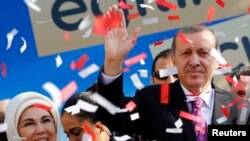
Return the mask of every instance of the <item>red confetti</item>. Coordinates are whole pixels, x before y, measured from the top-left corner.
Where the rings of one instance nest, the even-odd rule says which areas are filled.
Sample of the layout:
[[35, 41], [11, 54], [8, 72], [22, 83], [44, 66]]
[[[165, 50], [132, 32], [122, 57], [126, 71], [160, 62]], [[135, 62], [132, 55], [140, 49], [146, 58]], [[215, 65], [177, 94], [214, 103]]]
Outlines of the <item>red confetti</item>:
[[189, 44], [193, 42], [184, 35], [185, 34], [178, 33], [178, 35], [177, 35], [181, 40], [184, 44]]
[[104, 36], [107, 35], [108, 29], [107, 23], [106, 20], [107, 22], [106, 18], [105, 18], [102, 16], [96, 16], [94, 20], [93, 27], [93, 34], [100, 35]]
[[250, 7], [247, 9], [248, 13], [249, 15], [250, 13]]
[[160, 103], [164, 104], [168, 104], [169, 102], [169, 85], [167, 84], [161, 84], [161, 96]]
[[48, 111], [51, 110], [52, 107], [44, 105], [45, 104], [36, 103], [32, 105], [35, 107], [41, 108]]
[[70, 40], [70, 37], [69, 32], [65, 32], [64, 37], [65, 40], [68, 41]]
[[154, 45], [154, 46], [158, 46], [162, 44], [164, 42], [162, 41], [157, 41], [159, 42], [155, 42]]
[[145, 59], [147, 56], [147, 54], [146, 53], [142, 53], [138, 55], [129, 59], [125, 60], [124, 64], [125, 62], [125, 65], [130, 66], [135, 64], [139, 62], [140, 62], [141, 59]]
[[127, 16], [127, 19], [130, 20], [134, 19], [138, 17], [139, 17], [139, 13], [137, 11], [136, 13], [130, 14]]
[[243, 103], [239, 105], [238, 108], [238, 109], [242, 109], [242, 108], [247, 106], [249, 103]]
[[135, 102], [134, 104], [134, 101], [129, 101], [125, 106], [128, 111], [130, 112], [134, 110], [137, 106]]
[[156, 3], [162, 6], [170, 9], [175, 10], [178, 8], [176, 4], [162, 0], [156, 0]]
[[61, 100], [64, 101], [68, 99], [77, 89], [78, 87], [75, 81], [71, 81], [70, 83], [61, 90]]
[[221, 110], [224, 116], [227, 117], [229, 116], [229, 113], [226, 107], [222, 105], [221, 106]]
[[85, 133], [90, 135], [92, 139], [92, 141], [96, 141], [95, 140], [96, 137], [94, 132], [90, 127], [89, 123], [85, 122], [83, 122], [82, 126]]
[[130, 69], [129, 68], [125, 68], [124, 67], [123, 72], [130, 72]]
[[122, 0], [121, 0], [118, 5], [120, 7], [123, 9], [128, 9], [132, 10], [134, 6], [126, 3]]
[[71, 70], [75, 70], [76, 69], [76, 65], [74, 61], [72, 61], [70, 65]]
[[106, 19], [107, 25], [109, 28], [115, 28], [120, 26], [120, 24], [121, 18], [119, 14], [117, 13], [112, 12], [111, 14], [110, 12], [110, 18]]
[[180, 111], [179, 116], [186, 119], [196, 122], [200, 122], [201, 120], [199, 116], [196, 116], [187, 112], [183, 111]]
[[216, 3], [222, 8], [224, 8], [225, 4], [223, 1], [224, 0], [216, 0]]
[[207, 21], [210, 22], [212, 21], [214, 17], [216, 12], [214, 7], [212, 6], [210, 6], [208, 10]]
[[178, 15], [174, 15], [172, 16], [168, 16], [168, 20], [180, 20], [180, 16]]
[[235, 82], [231, 76], [229, 74], [228, 76], [227, 74], [226, 79], [231, 85], [235, 85], [239, 90], [244, 90], [244, 87], [239, 84], [240, 83]]
[[1, 68], [2, 72], [1, 73], [3, 77], [6, 77], [7, 75], [7, 68], [5, 63], [3, 61], [1, 64]]
[[81, 70], [87, 61], [88, 61], [89, 57], [87, 54], [84, 54], [77, 60], [76, 65], [76, 69], [80, 70], [80, 68]]

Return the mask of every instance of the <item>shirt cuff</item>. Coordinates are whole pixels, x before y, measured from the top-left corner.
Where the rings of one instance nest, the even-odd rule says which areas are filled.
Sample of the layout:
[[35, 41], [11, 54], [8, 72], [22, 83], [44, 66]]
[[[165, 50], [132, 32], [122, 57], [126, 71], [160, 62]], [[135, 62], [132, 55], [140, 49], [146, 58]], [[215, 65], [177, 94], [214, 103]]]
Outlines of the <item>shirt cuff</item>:
[[101, 75], [100, 78], [101, 82], [103, 85], [107, 85], [114, 81], [115, 80], [121, 75], [122, 75], [122, 72], [119, 72], [121, 73], [116, 76], [109, 76], [105, 74], [102, 72], [101, 71]]

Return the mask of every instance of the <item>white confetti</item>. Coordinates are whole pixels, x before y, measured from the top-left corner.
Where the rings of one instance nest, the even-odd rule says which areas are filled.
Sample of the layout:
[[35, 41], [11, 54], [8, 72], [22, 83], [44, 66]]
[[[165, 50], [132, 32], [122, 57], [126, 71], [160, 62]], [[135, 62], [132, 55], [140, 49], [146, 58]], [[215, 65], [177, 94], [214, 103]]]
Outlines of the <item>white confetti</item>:
[[85, 78], [92, 74], [93, 73], [98, 72], [96, 71], [100, 70], [99, 66], [98, 66], [94, 63], [92, 64], [86, 68], [80, 71], [78, 74], [80, 77]]
[[51, 82], [47, 82], [43, 84], [42, 88], [46, 91], [51, 95], [52, 99], [58, 108], [60, 107], [62, 103], [61, 100], [61, 94], [60, 90], [56, 85]]
[[97, 105], [94, 105], [82, 100], [78, 100], [77, 104], [76, 104], [79, 108], [83, 110], [91, 113], [95, 113], [97, 111], [98, 107]]
[[0, 126], [0, 133], [6, 132], [7, 126], [7, 124], [3, 123], [1, 123]]
[[63, 61], [62, 60], [61, 56], [59, 55], [57, 55], [55, 59], [56, 63], [56, 66], [57, 68], [61, 66]]
[[168, 133], [182, 133], [183, 129], [181, 128], [167, 128], [166, 131]]
[[156, 10], [153, 8], [153, 6], [146, 4], [141, 4], [139, 5], [143, 8], [148, 8], [152, 10]]
[[131, 139], [131, 137], [127, 135], [124, 135], [119, 137], [117, 136], [112, 137], [117, 141], [126, 141]]
[[148, 0], [148, 2], [149, 4], [155, 2], [155, 0]]
[[215, 49], [213, 48], [210, 52], [211, 57], [212, 56], [216, 59], [218, 59], [216, 60], [220, 63], [219, 64], [223, 65], [227, 64], [226, 60], [222, 57], [221, 53], [220, 53]]
[[135, 114], [131, 114], [130, 117], [132, 121], [137, 120], [135, 119], [139, 119], [139, 113], [133, 113]]
[[78, 26], [78, 30], [84, 30], [91, 26], [92, 21], [91, 20], [91, 16], [90, 15], [86, 15], [83, 19]]
[[145, 63], [144, 59], [140, 59], [140, 63], [141, 65], [145, 65]]
[[11, 47], [13, 39], [15, 36], [19, 31], [18, 30], [14, 28], [13, 30], [12, 28], [12, 31], [8, 33], [7, 32], [6, 38], [7, 36], [7, 46], [6, 50], [7, 50]]
[[160, 79], [161, 78], [171, 75], [177, 74], [177, 68], [176, 67], [172, 67], [170, 68], [164, 69], [160, 69], [159, 72]]
[[31, 0], [24, 0], [24, 1], [27, 5], [28, 6], [32, 9], [37, 12], [41, 12], [41, 8], [34, 3], [37, 1]]
[[237, 37], [234, 39], [237, 44], [239, 41], [239, 37]]
[[144, 86], [142, 82], [140, 80], [137, 74], [134, 74], [130, 76], [130, 78], [132, 81], [135, 87], [140, 90], [140, 89], [144, 88]]
[[92, 141], [92, 139], [91, 135], [90, 135], [86, 133], [84, 133], [82, 137], [82, 140], [80, 141]]
[[128, 109], [124, 108], [122, 109], [118, 108], [116, 112], [119, 113], [123, 113], [128, 112]]
[[137, 70], [140, 72], [140, 76], [143, 78], [148, 78], [148, 70]]
[[52, 20], [46, 20], [44, 21], [37, 21], [36, 23], [38, 24], [42, 24], [52, 22]]
[[226, 121], [227, 119], [227, 117], [223, 116], [217, 119], [216, 120], [218, 124], [220, 124]]
[[247, 114], [248, 108], [244, 107], [241, 109], [240, 118], [240, 122], [241, 122], [245, 123], [247, 120]]
[[98, 104], [102, 106], [104, 108], [111, 114], [113, 115], [117, 113], [117, 109], [121, 109], [117, 107], [102, 96], [97, 93], [93, 93], [95, 94], [90, 95], [90, 98]]
[[180, 118], [174, 123], [176, 127], [176, 128], [180, 128], [183, 124], [182, 120]]
[[78, 114], [80, 112], [80, 108], [76, 105], [72, 105], [72, 106], [65, 108], [65, 110], [67, 113], [71, 113], [71, 115]]
[[155, 24], [159, 22], [158, 17], [152, 17], [154, 18], [149, 18], [143, 19], [143, 25], [146, 25]]
[[82, 38], [86, 38], [90, 36], [92, 32], [92, 28], [89, 28], [82, 36]]
[[26, 50], [27, 46], [26, 40], [22, 37], [21, 38], [23, 42], [23, 44], [21, 48], [20, 49], [20, 53], [22, 53]]

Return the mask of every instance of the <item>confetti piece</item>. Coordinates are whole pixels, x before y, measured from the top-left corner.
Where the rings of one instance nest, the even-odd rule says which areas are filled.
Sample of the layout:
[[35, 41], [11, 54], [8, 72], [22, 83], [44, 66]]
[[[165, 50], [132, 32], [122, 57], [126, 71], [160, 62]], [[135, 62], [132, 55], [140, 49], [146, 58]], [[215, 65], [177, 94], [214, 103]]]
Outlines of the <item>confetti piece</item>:
[[80, 112], [80, 108], [76, 105], [73, 105], [64, 109], [67, 113], [71, 113], [71, 115], [74, 115], [79, 113]]
[[216, 0], [217, 5], [218, 5], [222, 8], [224, 8], [225, 4], [223, 0]]
[[177, 34], [179, 35], [177, 35], [184, 44], [189, 44], [194, 43], [183, 34], [179, 33]]
[[215, 70], [214, 74], [217, 75], [222, 75], [227, 74], [231, 72], [232, 72], [232, 68], [230, 67], [221, 67], [223, 68], [215, 69]]
[[92, 32], [92, 28], [89, 28], [82, 36], [82, 38], [86, 38], [90, 36]]
[[35, 23], [39, 24], [42, 24], [52, 22], [52, 20], [47, 20], [45, 21], [38, 21]]
[[90, 27], [92, 23], [91, 18], [91, 16], [90, 15], [86, 15], [82, 20], [78, 26], [78, 30], [82, 30], [82, 31]]
[[64, 101], [68, 99], [71, 95], [75, 93], [78, 87], [75, 81], [74, 80], [72, 81], [64, 87], [61, 91], [61, 101]]
[[1, 123], [0, 126], [0, 133], [6, 132], [7, 126], [7, 124], [3, 123]]
[[135, 114], [131, 114], [130, 117], [132, 121], [137, 120], [135, 119], [139, 119], [139, 113], [133, 113]]
[[233, 80], [232, 76], [228, 75], [226, 76], [225, 77], [229, 84], [230, 82], [230, 84], [235, 86], [240, 90], [244, 90], [244, 87], [242, 86], [238, 83]]
[[248, 108], [244, 107], [241, 109], [240, 118], [240, 120], [238, 121], [242, 122], [246, 122], [247, 118], [247, 114]]
[[92, 141], [92, 139], [91, 135], [84, 133], [83, 134], [81, 141]]
[[247, 10], [248, 14], [250, 14], [250, 6]]
[[170, 68], [164, 69], [160, 69], [159, 72], [160, 79], [161, 78], [171, 75], [177, 74], [177, 68], [176, 67], [172, 67]]
[[224, 116], [221, 117], [217, 119], [216, 120], [218, 124], [220, 124], [226, 121], [228, 119]]
[[176, 133], [174, 134], [178, 133], [182, 133], [183, 129], [181, 128], [167, 128], [166, 131], [168, 133]]
[[124, 135], [119, 137], [117, 136], [112, 137], [116, 140], [114, 141], [126, 141], [131, 139], [131, 137], [127, 135]]
[[81, 56], [76, 62], [76, 69], [80, 70], [80, 69], [84, 68], [83, 67], [89, 59], [89, 56], [86, 54], [85, 54], [81, 55]]
[[74, 61], [72, 61], [70, 65], [71, 70], [75, 70], [76, 66], [76, 65]]
[[1, 64], [1, 71], [2, 69], [1, 73], [3, 77], [6, 77], [7, 75], [7, 68], [5, 63], [3, 61]]
[[92, 64], [79, 72], [78, 75], [83, 78], [86, 78], [90, 75], [98, 71], [99, 70], [100, 70], [99, 66], [97, 66], [97, 65], [93, 63], [94, 64]]
[[34, 3], [37, 1], [31, 0], [24, 0], [24, 1], [28, 7], [29, 7], [35, 11], [37, 12], [41, 12], [41, 8], [37, 5]]
[[118, 5], [121, 9], [127, 9], [131, 10], [135, 7], [134, 6], [126, 3], [122, 0], [121, 0]]
[[97, 93], [92, 93], [94, 94], [90, 95], [90, 98], [98, 104], [104, 108], [111, 114], [113, 115], [116, 114], [118, 107], [117, 107], [109, 101], [102, 96]]
[[32, 105], [35, 107], [37, 107], [48, 111], [51, 110], [52, 107], [51, 106], [43, 105], [45, 104], [36, 103]]
[[144, 59], [141, 59], [140, 62], [141, 65], [145, 65], [145, 63]]
[[23, 44], [21, 48], [20, 49], [20, 53], [22, 53], [26, 50], [27, 46], [26, 40], [22, 37], [21, 38], [23, 42]]
[[154, 46], [158, 46], [162, 44], [163, 43], [162, 39], [161, 41], [158, 41], [154, 43]]
[[140, 80], [137, 74], [134, 74], [130, 76], [131, 81], [132, 79], [133, 84], [136, 88], [140, 90], [141, 89], [145, 87], [141, 81]]
[[83, 122], [82, 126], [85, 134], [86, 134], [90, 135], [92, 140], [95, 141], [95, 139], [96, 137], [94, 132], [91, 128], [89, 124], [90, 123], [84, 122]]
[[146, 25], [155, 24], [159, 22], [158, 17], [155, 17], [151, 18], [143, 19], [143, 25]]
[[94, 34], [104, 36], [106, 36], [108, 31], [108, 26], [106, 18], [105, 18], [102, 16], [97, 16], [94, 18], [93, 33]]
[[140, 77], [144, 78], [148, 78], [148, 70], [138, 70], [140, 73]]
[[169, 102], [169, 85], [167, 84], [161, 84], [161, 96], [160, 103], [163, 104], [168, 104]]
[[18, 30], [14, 28], [13, 30], [12, 28], [12, 31], [8, 33], [7, 32], [6, 38], [7, 36], [7, 46], [6, 50], [7, 50], [11, 47], [13, 39], [19, 31]]
[[70, 40], [70, 37], [69, 32], [65, 32], [64, 37], [65, 40], [68, 41]]
[[130, 100], [132, 101], [130, 101], [125, 105], [126, 109], [130, 112], [134, 110], [137, 106], [135, 102], [134, 104], [134, 101]]
[[168, 16], [168, 20], [180, 20], [180, 16], [178, 15], [171, 15], [173, 16]]
[[178, 8], [176, 4], [166, 1], [162, 0], [156, 0], [156, 2], [157, 4], [170, 9], [175, 10]]
[[55, 59], [56, 63], [56, 67], [58, 68], [59, 67], [62, 65], [62, 59], [60, 55], [57, 55]]
[[148, 4], [155, 2], [155, 0], [148, 0]]
[[239, 37], [238, 36], [233, 40], [237, 43], [239, 42]]
[[176, 127], [176, 128], [180, 128], [183, 124], [182, 120], [180, 118], [174, 123]]
[[155, 9], [154, 10], [153, 6], [146, 4], [140, 4], [140, 7], [144, 8], [148, 8], [154, 11]]
[[219, 64], [223, 65], [227, 64], [226, 60], [222, 57], [221, 53], [220, 53], [215, 49], [214, 48], [210, 51], [210, 55], [214, 57], [218, 62]]
[[225, 106], [223, 105], [221, 105], [221, 110], [223, 114], [225, 117], [229, 117], [229, 113]]
[[127, 19], [130, 20], [134, 19], [138, 17], [139, 17], [139, 13], [137, 11], [136, 13], [130, 14], [127, 16]]
[[88, 112], [93, 113], [95, 113], [97, 111], [98, 107], [97, 105], [94, 105], [82, 100], [78, 100], [76, 105], [81, 109]]
[[216, 12], [214, 7], [212, 6], [210, 6], [208, 10], [207, 21], [210, 22], [213, 20]]
[[188, 113], [184, 111], [180, 111], [179, 116], [186, 119], [196, 122], [200, 122], [201, 120], [199, 116], [196, 116], [192, 114]]
[[124, 113], [129, 111], [125, 108], [121, 109], [119, 107], [116, 111], [116, 113]]
[[124, 61], [125, 65], [129, 66], [128, 67], [133, 65], [137, 63], [142, 59], [146, 59], [147, 58], [147, 54], [146, 53], [142, 53], [140, 54], [135, 56]]
[[47, 82], [43, 84], [42, 87], [45, 91], [46, 91], [51, 95], [52, 99], [58, 108], [59, 107], [60, 107], [62, 103], [61, 100], [61, 94], [60, 90], [56, 85], [51, 82]]

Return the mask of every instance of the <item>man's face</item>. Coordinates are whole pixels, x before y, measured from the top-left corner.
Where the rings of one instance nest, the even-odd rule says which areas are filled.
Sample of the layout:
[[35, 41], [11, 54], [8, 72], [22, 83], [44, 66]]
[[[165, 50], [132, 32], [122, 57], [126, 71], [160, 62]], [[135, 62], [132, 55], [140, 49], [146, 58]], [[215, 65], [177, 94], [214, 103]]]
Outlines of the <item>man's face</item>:
[[[166, 69], [174, 67], [173, 62], [171, 56], [166, 56], [168, 57], [164, 58], [163, 57], [158, 59], [156, 62], [155, 67], [155, 71], [159, 71], [161, 69]], [[152, 83], [155, 84], [169, 83], [173, 83], [176, 79], [177, 81], [177, 78], [175, 76], [171, 75], [170, 76], [162, 78], [158, 78], [154, 76], [152, 78]]]
[[181, 82], [186, 88], [192, 92], [202, 92], [210, 85], [212, 77], [213, 77], [214, 71], [218, 64], [216, 60], [210, 53], [211, 49], [215, 49], [216, 44], [216, 40], [212, 33], [210, 31], [204, 30], [206, 31], [201, 31], [196, 33], [192, 33], [184, 34], [187, 39], [192, 41], [190, 42], [192, 43], [187, 43], [182, 41], [184, 40], [177, 37], [176, 42], [176, 48], [174, 56], [174, 61], [178, 71], [178, 76]]

